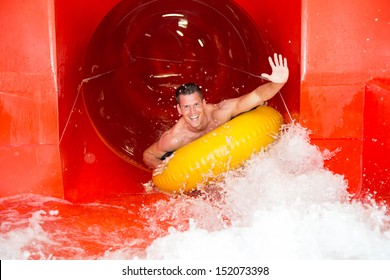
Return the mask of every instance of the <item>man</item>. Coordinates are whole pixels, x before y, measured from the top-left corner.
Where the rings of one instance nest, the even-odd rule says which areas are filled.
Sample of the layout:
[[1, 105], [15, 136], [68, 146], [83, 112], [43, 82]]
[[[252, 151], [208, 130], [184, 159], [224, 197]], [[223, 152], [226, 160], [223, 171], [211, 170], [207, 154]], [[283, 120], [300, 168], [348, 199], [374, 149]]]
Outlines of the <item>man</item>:
[[289, 75], [289, 71], [287, 65], [287, 60], [280, 55], [274, 54], [274, 60], [269, 56], [269, 62], [272, 69], [271, 75], [263, 73], [261, 76], [271, 81], [258, 87], [251, 92], [242, 96], [236, 98], [225, 100], [217, 104], [208, 104], [203, 97], [202, 92], [200, 87], [191, 83], [185, 84], [179, 87], [176, 91], [177, 109], [181, 117], [174, 126], [164, 133], [159, 140], [146, 149], [143, 154], [143, 160], [150, 168], [154, 169], [154, 175], [161, 173], [163, 171], [171, 157], [164, 159], [165, 155], [176, 150], [185, 145], [202, 136], [238, 115], [262, 104], [273, 97], [283, 86], [287, 81]]

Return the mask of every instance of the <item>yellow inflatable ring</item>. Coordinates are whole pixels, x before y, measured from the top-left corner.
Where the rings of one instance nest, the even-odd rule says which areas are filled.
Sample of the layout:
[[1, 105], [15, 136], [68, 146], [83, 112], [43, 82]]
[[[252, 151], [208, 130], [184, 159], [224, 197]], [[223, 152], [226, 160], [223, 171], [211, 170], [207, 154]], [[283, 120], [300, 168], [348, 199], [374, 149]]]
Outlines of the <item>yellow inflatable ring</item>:
[[160, 190], [170, 193], [184, 193], [197, 189], [198, 184], [204, 183], [228, 170], [240, 167], [254, 152], [258, 152], [274, 141], [275, 137], [283, 123], [283, 119], [280, 113], [271, 107], [264, 106], [260, 106], [255, 109], [240, 115], [214, 130], [177, 150], [174, 155], [168, 163], [167, 168], [160, 174], [153, 177], [152, 181]]

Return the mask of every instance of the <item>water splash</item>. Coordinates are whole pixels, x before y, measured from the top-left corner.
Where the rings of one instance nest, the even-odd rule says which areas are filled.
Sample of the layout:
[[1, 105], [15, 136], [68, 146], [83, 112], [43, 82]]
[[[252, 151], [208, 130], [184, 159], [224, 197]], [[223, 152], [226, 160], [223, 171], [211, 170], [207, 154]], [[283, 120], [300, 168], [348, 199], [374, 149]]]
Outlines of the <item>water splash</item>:
[[[90, 204], [73, 204], [63, 200], [28, 194], [0, 199], [0, 259], [243, 259], [390, 259], [390, 219], [387, 207], [368, 199], [364, 202], [354, 200], [347, 191], [347, 183], [342, 175], [332, 173], [324, 167], [324, 161], [333, 156], [337, 157], [337, 151], [322, 151], [310, 143], [309, 132], [295, 123], [285, 127], [279, 139], [268, 149], [255, 155], [240, 169], [226, 173], [218, 182], [214, 182], [202, 195], [169, 197], [163, 196], [149, 203], [145, 199], [127, 195]], [[159, 195], [154, 193], [144, 196]]]
[[[285, 259], [390, 259], [390, 243], [389, 218], [386, 214], [387, 207], [373, 203], [364, 203], [352, 200], [347, 190], [347, 184], [342, 175], [335, 174], [324, 168], [324, 159], [338, 154], [327, 151], [322, 152], [309, 142], [309, 132], [298, 125], [289, 125], [285, 130], [281, 137], [268, 151], [264, 151], [254, 156], [240, 169], [226, 174], [224, 181], [217, 184], [223, 191], [223, 198], [215, 205], [220, 214], [214, 215], [215, 220], [210, 222], [212, 212], [205, 210], [193, 215], [188, 231], [175, 231], [164, 237], [156, 240], [146, 249], [148, 259], [243, 259], [264, 258]], [[231, 226], [215, 229], [215, 225], [219, 223], [221, 215], [230, 221]]]

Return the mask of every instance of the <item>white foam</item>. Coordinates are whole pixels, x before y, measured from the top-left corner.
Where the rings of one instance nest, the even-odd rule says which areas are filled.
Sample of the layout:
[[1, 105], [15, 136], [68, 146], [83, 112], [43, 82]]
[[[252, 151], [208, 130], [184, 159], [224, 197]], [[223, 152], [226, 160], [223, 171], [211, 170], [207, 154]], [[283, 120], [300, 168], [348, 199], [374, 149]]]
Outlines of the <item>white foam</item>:
[[[45, 211], [42, 210], [31, 213], [31, 217], [22, 217], [19, 215], [8, 215], [8, 218], [13, 216], [18, 221], [10, 222], [2, 222], [1, 224], [2, 232], [7, 232], [0, 235], [0, 255], [2, 259], [28, 259], [33, 256], [34, 258], [49, 259], [50, 255], [45, 255], [42, 244], [51, 244], [53, 243], [42, 228], [40, 224], [42, 217], [46, 215]], [[20, 224], [17, 229], [7, 231], [7, 227], [11, 224]], [[33, 246], [34, 250], [30, 250]]]
[[[219, 188], [225, 190], [224, 197], [217, 202], [211, 199], [213, 210], [204, 208], [205, 198], [187, 199], [192, 208], [190, 227], [187, 231], [177, 230], [162, 238], [157, 239], [146, 249], [146, 258], [153, 259], [251, 259], [255, 258], [292, 259], [390, 259], [390, 243], [389, 218], [386, 214], [386, 207], [374, 203], [366, 204], [350, 200], [350, 196], [347, 190], [347, 184], [342, 175], [335, 174], [324, 168], [324, 159], [333, 155], [328, 151], [323, 153], [315, 146], [310, 144], [308, 131], [298, 125], [290, 125], [281, 137], [268, 151], [257, 154], [248, 161], [244, 167], [237, 171], [228, 173], [224, 181], [218, 184]], [[227, 217], [231, 225], [221, 224], [221, 217]], [[182, 208], [181, 201], [175, 208]]]
[[[342, 175], [335, 174], [324, 168], [324, 160], [337, 155], [337, 151], [321, 151], [310, 143], [308, 131], [298, 125], [289, 125], [278, 140], [268, 150], [255, 155], [241, 169], [227, 173], [224, 180], [215, 184], [204, 195], [196, 197], [182, 196], [156, 202], [141, 208], [139, 224], [123, 223], [128, 226], [111, 225], [112, 220], [121, 221], [134, 218], [134, 213], [118, 205], [92, 203], [79, 206], [59, 199], [29, 194], [1, 199], [0, 254], [1, 259], [174, 259], [390, 259], [390, 218], [386, 213], [386, 207], [370, 202], [353, 201], [347, 191], [347, 183]], [[149, 246], [143, 250], [148, 241], [162, 235]], [[86, 244], [91, 244], [92, 248], [105, 248], [91, 252]], [[104, 215], [99, 223], [100, 214], [109, 213], [109, 218]], [[166, 225], [171, 226], [166, 236]], [[148, 224], [140, 224], [146, 220]]]

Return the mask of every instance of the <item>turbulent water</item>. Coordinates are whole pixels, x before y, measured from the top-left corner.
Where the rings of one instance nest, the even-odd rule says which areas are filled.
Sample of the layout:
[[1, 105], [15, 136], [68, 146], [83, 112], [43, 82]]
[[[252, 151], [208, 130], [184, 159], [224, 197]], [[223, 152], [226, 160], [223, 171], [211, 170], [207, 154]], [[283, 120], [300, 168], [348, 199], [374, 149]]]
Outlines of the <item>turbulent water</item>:
[[226, 173], [223, 179], [207, 188], [202, 195], [192, 197], [184, 196], [161, 199], [138, 208], [131, 204], [95, 204], [75, 205], [62, 200], [33, 195], [24, 195], [1, 199], [0, 259], [236, 259], [390, 259], [390, 219], [387, 208], [367, 199], [363, 202], [352, 199], [347, 191], [348, 186], [342, 175], [335, 174], [324, 168], [324, 161], [333, 156], [337, 157], [337, 152], [321, 151], [310, 143], [308, 131], [297, 124], [285, 126], [280, 138], [265, 151], [255, 155], [240, 169]]

